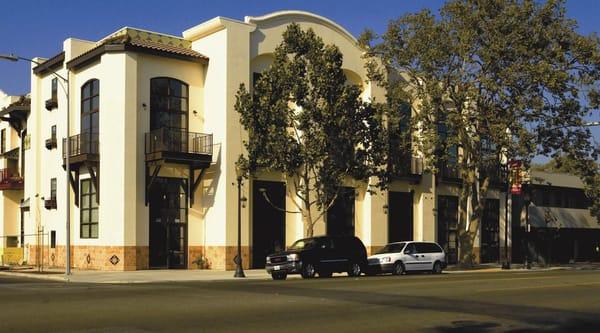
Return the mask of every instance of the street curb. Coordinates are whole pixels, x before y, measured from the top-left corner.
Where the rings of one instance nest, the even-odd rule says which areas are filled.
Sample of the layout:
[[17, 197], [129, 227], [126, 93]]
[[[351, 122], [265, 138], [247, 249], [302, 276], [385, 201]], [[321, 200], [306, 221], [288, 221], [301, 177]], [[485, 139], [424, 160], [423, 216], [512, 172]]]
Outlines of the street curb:
[[[63, 274], [43, 274], [25, 273], [14, 271], [0, 271], [0, 276], [8, 276], [59, 282], [68, 283], [97, 284], [142, 284], [163, 283], [176, 282], [174, 283], [187, 282], [215, 282], [238, 281], [265, 281], [270, 280], [269, 274], [248, 276], [244, 278], [238, 278], [219, 276], [210, 277], [208, 276], [195, 278], [175, 279], [171, 278], [163, 279], [120, 279], [117, 277], [113, 280], [108, 280], [94, 281], [94, 276], [81, 276], [76, 273], [67, 279]], [[443, 274], [474, 274], [497, 273], [505, 272], [508, 273], [529, 273], [555, 271], [577, 270], [577, 268], [571, 267], [562, 267], [544, 267], [528, 269], [522, 268], [502, 269], [497, 267], [491, 268], [467, 270], [444, 270]], [[288, 278], [295, 278], [293, 276]]]
[[27, 273], [23, 273], [11, 271], [0, 271], [0, 275], [6, 276], [19, 277], [34, 279], [45, 280], [49, 280], [61, 282], [70, 282], [62, 275], [56, 274], [57, 276], [38, 274]]

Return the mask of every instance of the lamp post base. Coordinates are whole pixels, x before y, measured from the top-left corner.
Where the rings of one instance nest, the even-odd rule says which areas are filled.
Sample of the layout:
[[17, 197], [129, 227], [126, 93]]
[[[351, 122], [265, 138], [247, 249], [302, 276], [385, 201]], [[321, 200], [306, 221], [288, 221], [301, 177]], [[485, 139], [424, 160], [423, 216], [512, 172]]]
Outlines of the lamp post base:
[[236, 264], [236, 268], [234, 276], [236, 278], [244, 278], [246, 277], [243, 270], [242, 265], [242, 261], [240, 257], [238, 256], [237, 255], [234, 259], [234, 263]]
[[502, 269], [511, 269], [511, 267], [509, 266], [511, 266], [509, 262], [504, 262], [502, 265]]
[[243, 267], [237, 266], [235, 272], [234, 277], [237, 278], [244, 278], [246, 277], [242, 268]]

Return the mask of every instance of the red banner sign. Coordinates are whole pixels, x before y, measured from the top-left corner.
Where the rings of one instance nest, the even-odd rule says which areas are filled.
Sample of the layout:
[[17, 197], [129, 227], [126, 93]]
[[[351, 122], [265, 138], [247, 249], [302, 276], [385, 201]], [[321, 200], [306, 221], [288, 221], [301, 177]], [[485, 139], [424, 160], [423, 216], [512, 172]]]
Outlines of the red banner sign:
[[521, 161], [511, 160], [508, 164], [509, 170], [510, 192], [511, 194], [520, 195], [522, 191], [522, 187], [521, 166]]

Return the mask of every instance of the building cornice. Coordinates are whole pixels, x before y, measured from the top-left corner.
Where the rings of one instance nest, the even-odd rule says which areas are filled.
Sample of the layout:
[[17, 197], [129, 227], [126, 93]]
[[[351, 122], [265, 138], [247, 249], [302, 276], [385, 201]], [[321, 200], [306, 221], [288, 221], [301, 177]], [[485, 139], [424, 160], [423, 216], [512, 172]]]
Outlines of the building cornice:
[[86, 66], [100, 59], [101, 56], [106, 53], [110, 53], [127, 52], [127, 51], [152, 55], [187, 61], [197, 62], [204, 64], [208, 64], [208, 58], [202, 55], [194, 53], [195, 54], [188, 53], [179, 53], [156, 47], [152, 47], [145, 45], [137, 44], [134, 42], [124, 42], [126, 43], [110, 44], [102, 44], [75, 58], [68, 62], [67, 63], [67, 69], [78, 69]]
[[228, 25], [233, 24], [239, 24], [247, 26], [253, 29], [255, 28], [255, 25], [245, 22], [224, 17], [219, 16], [212, 19], [191, 28], [186, 30], [182, 34], [183, 38], [187, 40], [194, 41], [202, 38], [222, 30], [226, 29]]
[[52, 72], [58, 68], [62, 67], [65, 57], [65, 52], [63, 51], [42, 63], [38, 65], [33, 68], [33, 73], [37, 75], [44, 75]]
[[249, 24], [259, 25], [262, 21], [263, 22], [288, 16], [305, 17], [317, 21], [339, 33], [352, 42], [358, 44], [357, 39], [348, 31], [343, 27], [335, 22], [327, 18], [310, 12], [298, 10], [285, 10], [283, 11], [278, 11], [261, 16], [256, 17], [248, 16], [245, 17], [244, 21]]

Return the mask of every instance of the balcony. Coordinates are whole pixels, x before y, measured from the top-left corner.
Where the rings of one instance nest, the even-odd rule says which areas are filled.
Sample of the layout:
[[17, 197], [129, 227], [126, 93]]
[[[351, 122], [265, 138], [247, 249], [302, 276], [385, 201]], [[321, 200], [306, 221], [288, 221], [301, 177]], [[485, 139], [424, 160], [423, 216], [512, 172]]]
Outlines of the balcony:
[[212, 160], [212, 151], [213, 139], [212, 134], [207, 134], [190, 132], [184, 129], [164, 128], [154, 130], [145, 134], [145, 150], [147, 162], [163, 162], [189, 165], [192, 169], [202, 169], [208, 167]]
[[490, 186], [498, 188], [501, 188], [506, 185], [507, 177], [500, 164], [493, 164], [487, 165], [482, 168], [480, 172], [480, 177], [482, 181], [485, 175], [489, 177]]
[[416, 181], [420, 180], [423, 173], [423, 158], [410, 156], [408, 157], [401, 158], [396, 161], [394, 161], [390, 167], [391, 175], [392, 173], [393, 178], [400, 179], [416, 180]]
[[46, 110], [51, 111], [53, 109], [58, 107], [58, 103], [56, 99], [49, 99], [45, 101], [45, 106]]
[[439, 167], [439, 171], [440, 181], [442, 182], [456, 184], [462, 184], [462, 178], [460, 177], [460, 173], [457, 165], [454, 163], [443, 162], [445, 163]]
[[[147, 133], [145, 135], [146, 173], [146, 198], [145, 202], [148, 206], [150, 194], [154, 181], [158, 175], [163, 164], [167, 163], [178, 164], [185, 166], [189, 168], [189, 188], [188, 193], [190, 205], [194, 204], [194, 194], [201, 181], [206, 169], [210, 167], [212, 161], [213, 145], [213, 138], [212, 134], [207, 134], [190, 132], [185, 129], [171, 128], [160, 128]], [[200, 170], [197, 176], [195, 170]]]
[[57, 139], [54, 137], [50, 138], [45, 140], [45, 147], [49, 150], [56, 148], [57, 148]]
[[23, 190], [24, 186], [24, 181], [22, 177], [15, 171], [8, 169], [0, 169], [0, 190]]
[[[69, 165], [77, 167], [87, 162], [92, 162], [96, 163], [99, 162], [99, 145], [98, 134], [81, 133], [81, 134], [74, 135], [68, 138], [69, 146]], [[63, 139], [63, 149], [62, 153], [63, 157], [63, 166], [66, 159], [66, 149], [67, 139]]]
[[57, 209], [57, 203], [55, 198], [50, 198], [52, 199], [48, 199], [44, 200], [44, 207], [49, 210], [52, 209]]

